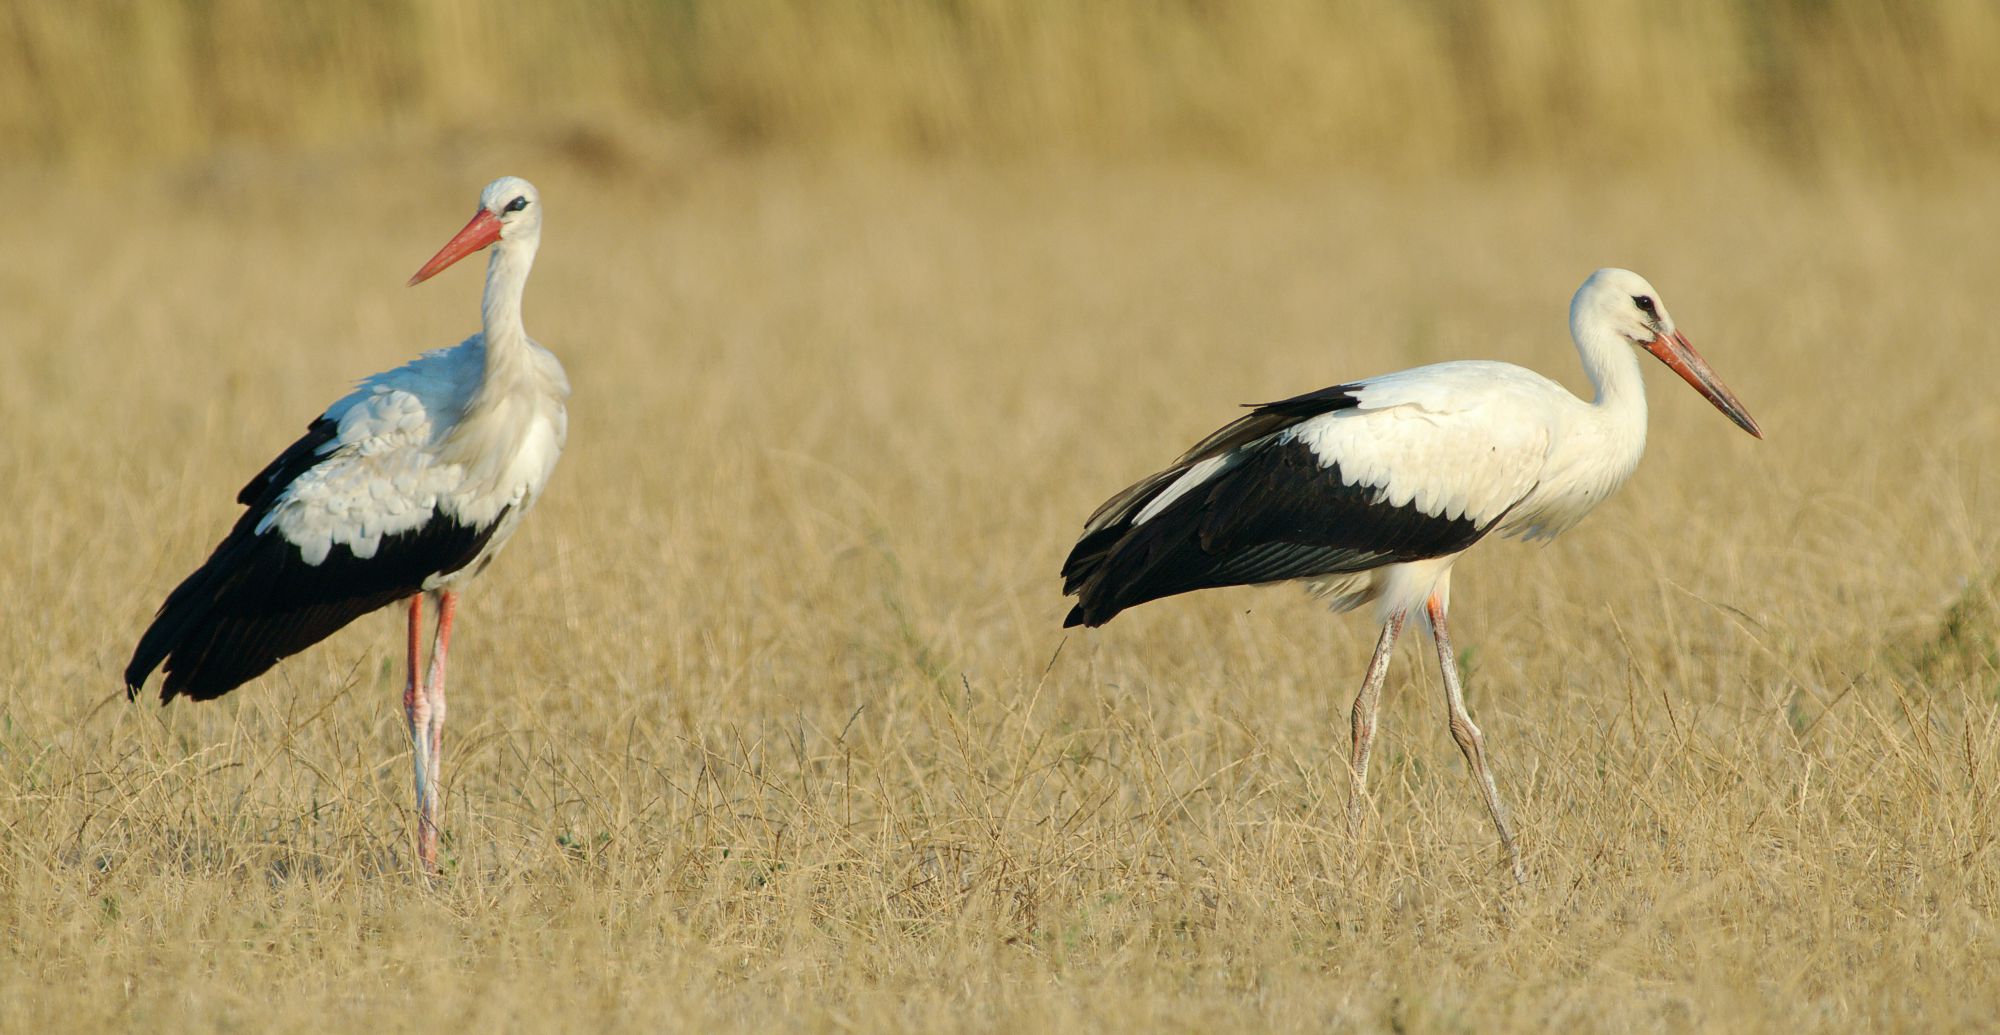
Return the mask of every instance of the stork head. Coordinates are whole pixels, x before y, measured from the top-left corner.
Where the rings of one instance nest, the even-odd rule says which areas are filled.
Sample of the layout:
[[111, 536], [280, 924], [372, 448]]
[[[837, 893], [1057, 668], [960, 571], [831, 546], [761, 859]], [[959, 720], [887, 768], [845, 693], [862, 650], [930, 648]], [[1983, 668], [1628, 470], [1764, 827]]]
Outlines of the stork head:
[[479, 209], [468, 223], [407, 282], [414, 285], [428, 279], [466, 256], [501, 241], [537, 242], [541, 225], [541, 205], [536, 188], [526, 180], [511, 176], [504, 176], [487, 185], [481, 193]]
[[1676, 327], [1657, 290], [1640, 275], [1625, 269], [1603, 268], [1590, 275], [1574, 296], [1571, 308], [1571, 330], [1580, 343], [1610, 333], [1652, 354], [1686, 381], [1743, 430], [1762, 439], [1761, 428]]

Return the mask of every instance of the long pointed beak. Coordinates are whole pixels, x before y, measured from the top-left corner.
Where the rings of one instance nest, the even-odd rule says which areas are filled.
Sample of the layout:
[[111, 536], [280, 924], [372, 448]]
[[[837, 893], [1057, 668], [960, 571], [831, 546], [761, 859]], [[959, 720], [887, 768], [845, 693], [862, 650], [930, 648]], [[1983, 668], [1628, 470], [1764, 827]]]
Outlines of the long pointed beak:
[[1658, 335], [1644, 347], [1709, 400], [1714, 406], [1741, 428], [1755, 437], [1762, 439], [1761, 429], [1733, 393], [1720, 381], [1706, 362], [1681, 333], [1676, 332], [1670, 336]]
[[499, 218], [482, 207], [468, 223], [410, 278], [406, 286], [413, 286], [426, 280], [468, 255], [487, 247], [500, 239], [502, 228]]

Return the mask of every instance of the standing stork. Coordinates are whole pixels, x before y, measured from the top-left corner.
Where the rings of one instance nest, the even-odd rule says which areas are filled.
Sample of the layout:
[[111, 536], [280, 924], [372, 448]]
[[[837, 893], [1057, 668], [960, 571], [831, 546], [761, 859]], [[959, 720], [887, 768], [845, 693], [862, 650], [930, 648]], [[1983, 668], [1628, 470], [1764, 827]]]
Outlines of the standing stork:
[[1466, 758], [1518, 880], [1526, 876], [1477, 728], [1467, 712], [1446, 624], [1451, 567], [1460, 554], [1496, 529], [1504, 536], [1547, 539], [1571, 527], [1630, 476], [1644, 451], [1647, 412], [1636, 346], [1659, 358], [1741, 428], [1761, 439], [1761, 429], [1675, 326], [1655, 288], [1630, 270], [1599, 269], [1586, 280], [1570, 303], [1570, 330], [1596, 397], [1588, 403], [1542, 375], [1505, 362], [1463, 361], [1424, 366], [1263, 404], [1196, 444], [1174, 464], [1113, 496], [1093, 514], [1063, 567], [1064, 593], [1079, 598], [1064, 625], [1101, 626], [1128, 606], [1202, 588], [1309, 579], [1338, 612], [1374, 601], [1382, 629], [1352, 712], [1350, 826], [1359, 819], [1382, 686], [1395, 642], [1411, 610], [1422, 609], [1442, 671], [1450, 731]]
[[[504, 176], [485, 187], [473, 219], [408, 281], [414, 286], [480, 249], [494, 245], [487, 269], [480, 332], [453, 347], [428, 352], [401, 367], [369, 377], [312, 422], [302, 437], [248, 482], [236, 499], [248, 508], [205, 563], [173, 589], [137, 645], [124, 677], [131, 698], [164, 662], [162, 705], [181, 694], [201, 701], [221, 696], [371, 611], [408, 599], [408, 671], [404, 702], [411, 738], [418, 813], [417, 852], [423, 870], [435, 870], [447, 652], [461, 584], [484, 568], [503, 546], [545, 487], [564, 445], [569, 384], [557, 357], [528, 337], [522, 322], [522, 292], [538, 247], [542, 221], [538, 191], [526, 180]], [[438, 610], [427, 681], [420, 671], [424, 597]]]

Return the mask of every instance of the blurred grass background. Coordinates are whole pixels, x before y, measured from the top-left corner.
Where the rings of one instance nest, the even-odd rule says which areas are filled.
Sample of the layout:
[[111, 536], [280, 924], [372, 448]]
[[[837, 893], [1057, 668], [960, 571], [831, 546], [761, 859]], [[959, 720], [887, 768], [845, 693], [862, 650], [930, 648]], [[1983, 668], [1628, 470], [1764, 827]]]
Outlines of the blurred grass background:
[[1678, 169], [1744, 153], [1794, 170], [1863, 169], [1904, 175], [1959, 170], [1995, 155], [2000, 116], [2000, 6], [1985, 0], [1692, 0], [1673, 4], [1630, 0], [1330, 0], [1070, 2], [1066, 0], [601, 0], [372, 0], [344, 4], [225, 0], [6, 2], [0, 20], [0, 136], [10, 154], [74, 165], [173, 160], [229, 147], [315, 144], [437, 126], [517, 127], [556, 117], [630, 129], [669, 122], [733, 143], [919, 154], [1199, 155], [1281, 165], [1301, 162], [1397, 174], [1556, 165]]
[[[1002, 3], [0, 2], [0, 188], [10, 200], [0, 295], [0, 1031], [795, 1030], [1976, 1031], [2000, 1015], [2000, 604], [1999, 330], [1989, 298], [2000, 255], [2000, 6], [1984, 3]], [[1444, 724], [1425, 649], [1410, 637], [1392, 667], [1372, 820], [1346, 829], [1346, 714], [1373, 632], [1288, 589], [1215, 591], [1149, 604], [1101, 630], [1064, 632], [1056, 569], [1090, 508], [1253, 401], [1444, 358], [1510, 359], [1582, 388], [1562, 320], [1568, 293], [1605, 263], [1641, 270], [1770, 435], [1754, 442], [1653, 368], [1651, 449], [1632, 483], [1549, 548], [1484, 544], [1456, 569], [1454, 611], [1470, 694], [1536, 881], [1513, 887]], [[479, 279], [471, 262], [413, 291], [399, 286], [501, 172], [533, 178], [549, 210], [527, 318], [575, 383], [570, 446], [545, 500], [465, 601], [448, 734], [443, 878], [413, 875], [396, 615], [373, 615], [216, 704], [127, 704], [117, 675], [153, 607], [235, 518], [234, 490], [352, 380], [473, 330]]]

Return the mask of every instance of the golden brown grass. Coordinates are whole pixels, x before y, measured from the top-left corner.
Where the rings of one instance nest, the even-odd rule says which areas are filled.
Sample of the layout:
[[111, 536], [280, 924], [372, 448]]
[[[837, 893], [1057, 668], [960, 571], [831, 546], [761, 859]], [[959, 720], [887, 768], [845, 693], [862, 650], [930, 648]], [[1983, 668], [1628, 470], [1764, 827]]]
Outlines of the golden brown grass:
[[[1999, 187], [1906, 194], [1727, 177], [1562, 189], [1540, 180], [1352, 185], [1167, 165], [970, 168], [730, 159], [606, 181], [554, 154], [471, 142], [418, 158], [259, 165], [255, 177], [147, 177], [115, 189], [17, 182], [0, 272], [9, 372], [0, 381], [0, 486], [9, 510], [0, 581], [0, 1030], [305, 1030], [660, 1030], [1789, 1030], [1990, 1028], [2000, 964], [1993, 512]], [[1055, 570], [1084, 515], [1249, 401], [1443, 357], [1509, 358], [1578, 383], [1562, 320], [1568, 295], [1591, 268], [1612, 262], [1644, 271], [1771, 436], [1754, 443], [1656, 369], [1652, 451], [1632, 485], [1554, 546], [1482, 545], [1460, 568], [1455, 601], [1475, 712], [1489, 734], [1535, 880], [1513, 888], [1413, 646], [1403, 648], [1386, 708], [1376, 816], [1358, 839], [1345, 832], [1345, 711], [1373, 632], [1286, 589], [1221, 591], [1149, 605], [1096, 632], [1063, 634]], [[576, 382], [570, 455], [523, 534], [471, 594], [457, 645], [442, 879], [411, 874], [394, 616], [373, 617], [216, 705], [127, 705], [116, 676], [152, 607], [227, 526], [233, 490], [349, 380], [472, 329], [476, 274], [399, 287], [500, 171], [536, 178], [551, 209], [528, 317]]]
[[1920, 172], [1993, 160], [2000, 115], [2000, 8], [1986, 0], [1592, 0], [1588, 2], [1317, 0], [1086, 2], [1055, 0], [388, 0], [352, 4], [195, 0], [0, 3], [0, 143], [11, 161], [52, 157], [77, 165], [182, 157], [245, 144], [324, 143], [367, 133], [420, 131], [439, 122], [523, 131], [554, 114], [590, 138], [605, 123], [677, 124], [741, 142], [929, 153], [1222, 154], [1280, 166], [1302, 160], [1383, 171], [1539, 166], [1553, 160], [1634, 168], [1698, 165], [1744, 150], [1795, 167]]

